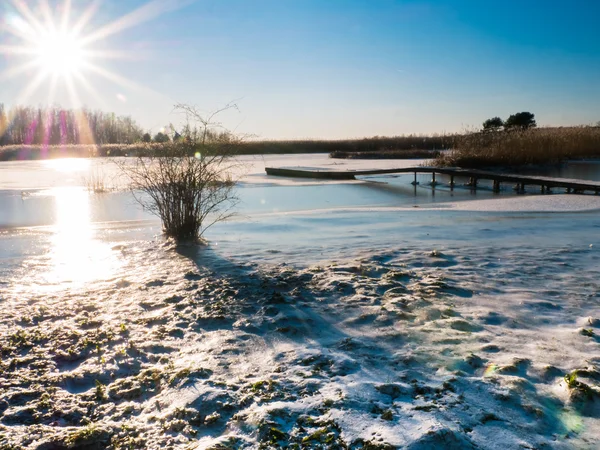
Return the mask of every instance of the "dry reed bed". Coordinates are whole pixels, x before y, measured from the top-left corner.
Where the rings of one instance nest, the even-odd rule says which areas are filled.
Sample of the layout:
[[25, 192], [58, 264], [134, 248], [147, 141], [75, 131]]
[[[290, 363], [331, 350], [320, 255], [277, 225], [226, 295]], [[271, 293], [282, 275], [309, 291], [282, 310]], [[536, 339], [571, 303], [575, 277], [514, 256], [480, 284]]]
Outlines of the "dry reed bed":
[[[377, 153], [386, 154], [394, 152], [446, 149], [452, 148], [452, 152], [444, 152], [435, 159], [434, 164], [441, 166], [457, 166], [470, 168], [493, 167], [514, 167], [532, 165], [557, 164], [567, 159], [584, 158], [600, 158], [600, 127], [572, 127], [570, 128], [545, 128], [516, 131], [507, 131], [447, 136], [417, 136], [377, 137], [364, 139], [328, 141], [322, 140], [287, 141], [254, 141], [224, 144], [223, 149], [234, 154], [338, 153], [372, 153], [361, 157], [376, 157]], [[114, 144], [99, 146], [90, 145], [40, 146], [31, 146], [19, 145], [0, 147], [0, 161], [38, 159], [65, 157], [115, 156], [154, 154], [174, 144], [138, 143], [134, 144]]]
[[330, 153], [330, 158], [347, 159], [417, 159], [434, 158], [440, 155], [440, 151], [436, 150], [407, 149], [409, 150], [389, 150], [375, 151], [353, 152], [335, 151]]
[[375, 137], [359, 139], [335, 140], [301, 140], [279, 141], [259, 141], [245, 142], [241, 144], [241, 152], [250, 154], [273, 153], [322, 153], [345, 152], [378, 152], [401, 151], [430, 150], [439, 150], [451, 148], [455, 138], [455, 135], [438, 135], [434, 134], [429, 136], [421, 135], [407, 135], [388, 137]]
[[600, 127], [570, 127], [568, 128], [547, 128], [523, 130], [504, 131], [487, 133], [480, 132], [457, 137], [453, 151], [441, 155], [434, 161], [437, 166], [455, 166], [471, 168], [494, 167], [514, 167], [530, 165], [539, 165], [558, 164], [565, 160], [581, 158], [600, 158]]
[[[379, 137], [351, 140], [312, 140], [227, 142], [220, 144], [221, 148], [238, 155], [268, 154], [330, 153], [335, 152], [373, 152], [437, 150], [450, 148], [456, 136], [448, 136], [434, 135], [430, 136], [409, 135], [392, 137]], [[170, 143], [163, 144], [157, 143], [137, 143], [133, 144], [81, 145], [46, 146], [32, 145], [14, 145], [0, 147], [0, 161], [40, 159], [63, 157], [79, 157], [145, 155], [154, 153], [174, 144]], [[426, 157], [435, 157], [430, 154]]]
[[61, 145], [51, 146], [29, 145], [13, 145], [0, 147], [0, 161], [30, 160], [72, 157], [93, 157], [122, 156], [140, 154], [145, 154], [150, 152], [154, 152], [165, 147], [165, 144], [147, 143], [138, 143], [134, 144], [117, 144], [95, 145]]

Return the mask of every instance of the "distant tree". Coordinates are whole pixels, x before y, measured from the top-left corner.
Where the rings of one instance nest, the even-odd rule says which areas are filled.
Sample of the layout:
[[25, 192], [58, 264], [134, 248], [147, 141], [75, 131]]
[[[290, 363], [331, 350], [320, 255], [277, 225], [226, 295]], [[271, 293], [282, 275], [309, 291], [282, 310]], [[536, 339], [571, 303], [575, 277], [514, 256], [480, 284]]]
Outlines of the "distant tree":
[[483, 122], [483, 131], [497, 131], [501, 129], [504, 125], [504, 124], [503, 120], [499, 117], [493, 117]]
[[150, 133], [145, 133], [142, 137], [142, 142], [146, 143], [150, 143], [152, 141], [152, 137], [151, 137]]
[[527, 129], [532, 128], [537, 126], [536, 122], [534, 118], [534, 114], [529, 112], [520, 112], [509, 116], [504, 125], [506, 129]]
[[130, 117], [118, 116], [97, 111], [93, 112], [85, 109], [79, 110], [66, 110], [59, 107], [34, 108], [30, 107], [16, 106], [8, 110], [0, 103], [0, 145], [18, 145], [22, 144], [41, 145], [58, 145], [85, 144], [94, 143], [99, 145], [108, 144], [126, 144], [139, 141], [142, 135], [142, 130]]
[[165, 143], [170, 141], [170, 139], [168, 135], [162, 132], [158, 132], [154, 137], [153, 141], [157, 143]]

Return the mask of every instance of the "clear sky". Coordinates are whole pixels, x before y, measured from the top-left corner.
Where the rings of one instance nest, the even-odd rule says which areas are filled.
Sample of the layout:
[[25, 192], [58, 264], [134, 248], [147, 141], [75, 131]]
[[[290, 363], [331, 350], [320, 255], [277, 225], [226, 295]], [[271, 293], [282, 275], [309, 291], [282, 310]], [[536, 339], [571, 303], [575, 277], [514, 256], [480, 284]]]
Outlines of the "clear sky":
[[[229, 112], [221, 119], [231, 128], [265, 138], [339, 138], [412, 133], [455, 132], [479, 126], [487, 118], [526, 110], [535, 113], [539, 125], [591, 124], [600, 120], [600, 0], [505, 0], [499, 3], [476, 0], [156, 0], [104, 0], [91, 12], [76, 39], [91, 37], [81, 50], [93, 55], [84, 57], [95, 69], [55, 53], [57, 46], [68, 50], [75, 44], [46, 35], [42, 44], [30, 37], [37, 32], [25, 24], [38, 21], [45, 30], [51, 17], [59, 30], [65, 8], [70, 10], [67, 29], [71, 30], [94, 2], [82, 0], [47, 0], [50, 7], [44, 8], [45, 0], [2, 0], [2, 13], [0, 103], [41, 105], [50, 102], [67, 107], [81, 105], [132, 116], [144, 127], [156, 131], [162, 126], [180, 119], [171, 113], [174, 103], [189, 103], [209, 111], [236, 99], [241, 112]], [[49, 67], [48, 54], [78, 72], [80, 76]], [[39, 75], [42, 79], [36, 89], [23, 92]], [[72, 77], [75, 95], [70, 94], [66, 80]], [[18, 71], [35, 56], [38, 63]]]

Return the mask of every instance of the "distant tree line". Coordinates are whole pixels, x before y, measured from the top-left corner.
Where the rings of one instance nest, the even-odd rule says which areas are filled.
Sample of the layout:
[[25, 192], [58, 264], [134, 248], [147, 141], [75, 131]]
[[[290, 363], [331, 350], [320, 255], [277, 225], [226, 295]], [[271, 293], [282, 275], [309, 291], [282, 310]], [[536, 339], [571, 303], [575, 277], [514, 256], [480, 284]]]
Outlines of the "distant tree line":
[[0, 145], [39, 145], [43, 146], [87, 144], [130, 144], [141, 141], [145, 131], [129, 116], [117, 116], [113, 113], [86, 110], [68, 110], [57, 107], [40, 108], [26, 107], [15, 107], [9, 111], [0, 103]]
[[504, 121], [499, 117], [494, 117], [486, 120], [483, 124], [483, 132], [490, 132], [499, 131], [503, 129], [506, 130], [520, 129], [522, 130], [536, 127], [535, 114], [528, 112], [520, 112], [510, 116]]

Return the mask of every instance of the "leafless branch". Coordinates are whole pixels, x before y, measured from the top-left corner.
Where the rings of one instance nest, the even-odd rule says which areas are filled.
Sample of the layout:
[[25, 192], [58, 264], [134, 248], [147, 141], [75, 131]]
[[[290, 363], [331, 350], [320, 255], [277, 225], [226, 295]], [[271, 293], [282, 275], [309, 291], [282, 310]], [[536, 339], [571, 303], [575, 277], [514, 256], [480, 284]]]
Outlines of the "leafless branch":
[[233, 153], [230, 148], [239, 142], [240, 138], [226, 131], [214, 132], [215, 128], [225, 129], [214, 121], [218, 114], [230, 109], [239, 109], [235, 103], [229, 103], [223, 107], [206, 115], [200, 114], [196, 108], [188, 105], [176, 105], [175, 109], [187, 115], [188, 123], [181, 134], [182, 138], [176, 142], [168, 144], [147, 156], [139, 156], [133, 164], [121, 163], [120, 167], [130, 180], [130, 186], [135, 199], [146, 209], [160, 218], [166, 235], [177, 240], [199, 239], [209, 227], [234, 215], [234, 209], [238, 202], [235, 191], [234, 174], [240, 163], [231, 157]]

